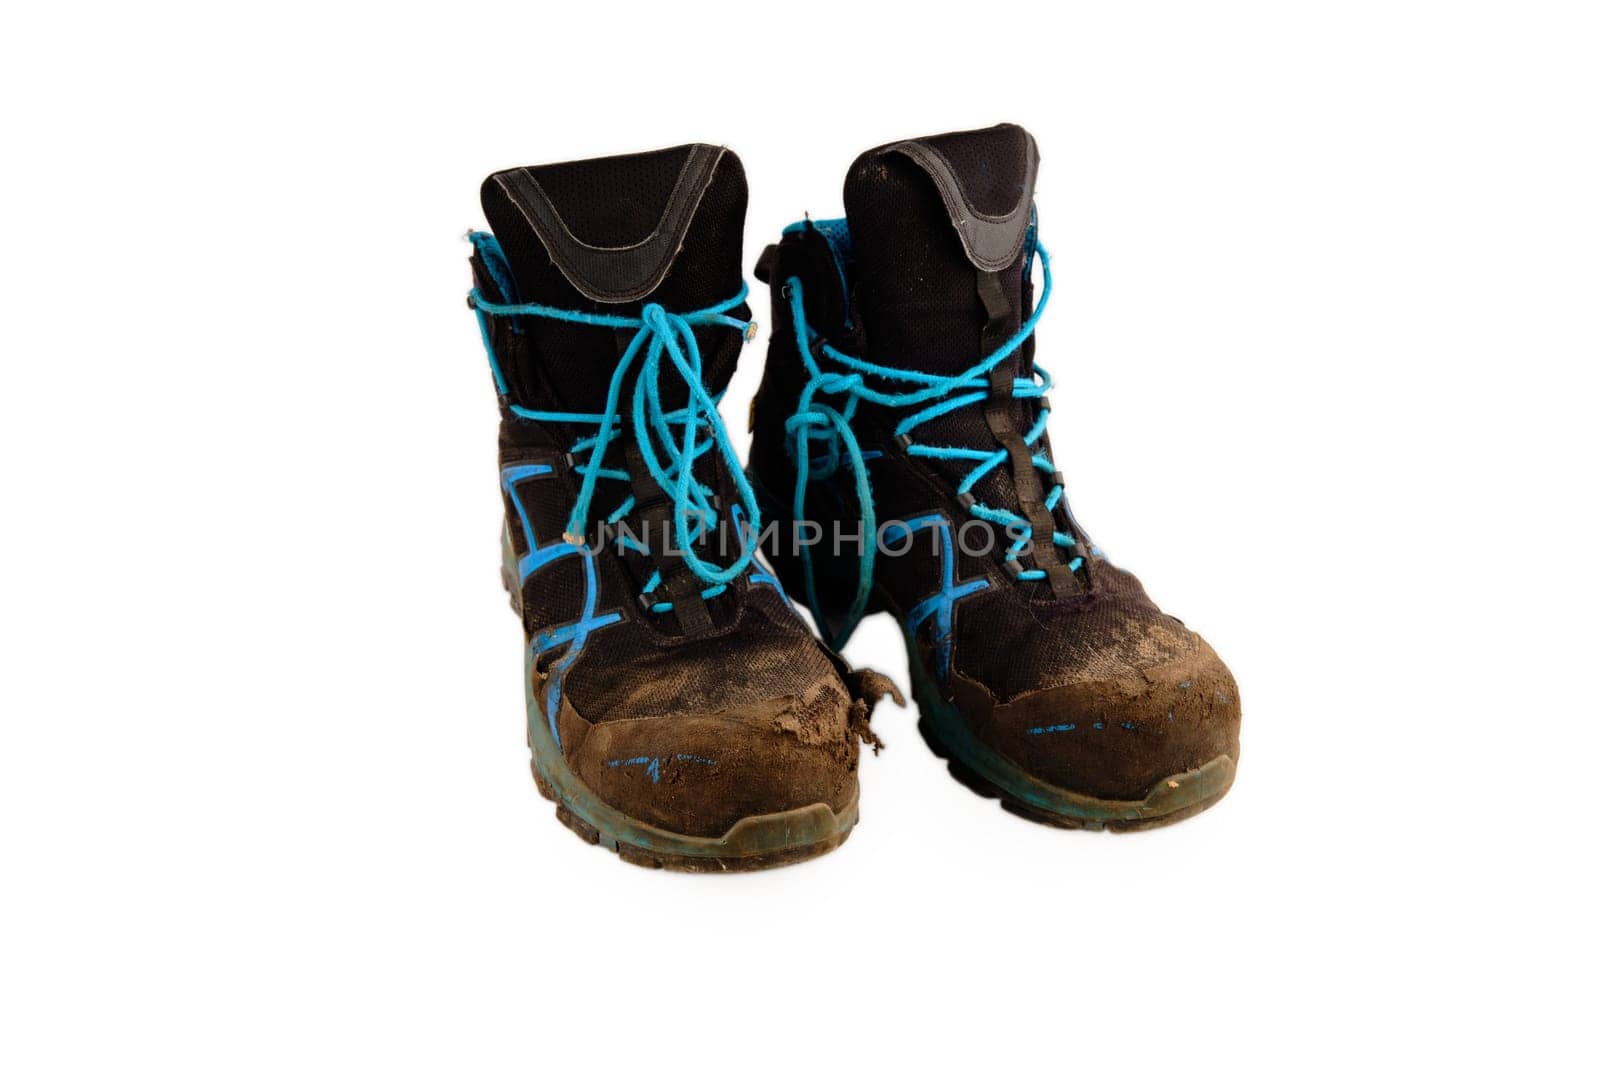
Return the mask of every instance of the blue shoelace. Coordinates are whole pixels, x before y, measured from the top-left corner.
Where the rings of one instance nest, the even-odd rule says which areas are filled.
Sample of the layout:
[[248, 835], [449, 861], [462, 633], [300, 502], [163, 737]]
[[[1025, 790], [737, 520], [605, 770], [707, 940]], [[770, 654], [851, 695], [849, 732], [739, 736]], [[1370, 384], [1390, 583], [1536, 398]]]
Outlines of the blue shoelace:
[[[722, 454], [743, 506], [743, 519], [759, 529], [760, 511], [716, 407], [720, 397], [709, 394], [702, 379], [700, 350], [692, 328], [700, 324], [733, 327], [750, 340], [749, 323], [726, 313], [746, 301], [747, 286], [736, 295], [709, 308], [678, 314], [650, 302], [637, 317], [579, 312], [533, 303], [499, 304], [488, 300], [475, 288], [468, 297], [477, 316], [497, 390], [503, 398], [509, 391], [489, 334], [489, 317], [535, 317], [635, 332], [611, 377], [604, 411], [599, 414], [534, 410], [512, 403], [507, 406], [514, 416], [532, 421], [593, 426], [596, 431], [575, 441], [570, 450], [574, 460], [588, 455], [575, 469], [583, 478], [563, 536], [568, 544], [584, 545], [592, 505], [600, 479], [631, 481], [628, 471], [604, 466], [605, 455], [622, 426], [622, 388], [635, 364], [639, 365], [629, 411], [634, 440], [649, 472], [671, 501], [676, 545], [690, 571], [706, 585], [701, 595], [705, 600], [720, 594], [751, 565], [757, 540], [740, 536], [740, 553], [730, 565], [719, 567], [701, 557], [693, 548], [701, 534], [718, 529], [720, 520], [713, 492], [694, 475], [694, 462], [714, 448]], [[669, 411], [662, 408], [662, 376], [670, 367], [689, 391], [687, 406]], [[603, 520], [608, 526], [623, 521], [636, 505], [632, 493]], [[625, 535], [618, 538], [623, 547], [648, 554], [648, 547]], [[658, 568], [641, 590], [648, 596], [662, 583]], [[651, 604], [656, 613], [673, 610], [670, 600]]]
[[[910, 432], [950, 412], [984, 401], [989, 396], [988, 374], [1031, 336], [1050, 298], [1051, 282], [1048, 253], [1036, 246], [1044, 282], [1035, 308], [1017, 332], [982, 361], [960, 374], [942, 375], [877, 364], [840, 352], [810, 327], [806, 319], [800, 279], [787, 278], [788, 299], [800, 353], [810, 377], [802, 391], [796, 411], [785, 423], [797, 473], [792, 512], [796, 522], [804, 521], [807, 487], [812, 479], [829, 479], [846, 460], [853, 480], [864, 531], [857, 589], [839, 632], [826, 636], [833, 647], [843, 647], [864, 614], [875, 576], [877, 518], [866, 462], [851, 424], [861, 402], [897, 409], [923, 406], [903, 417], [893, 430], [910, 455], [946, 461], [965, 461], [975, 464], [955, 487], [958, 497], [973, 517], [1003, 526], [1014, 537], [1005, 558], [1012, 563], [1032, 539], [1032, 526], [1024, 517], [1008, 509], [985, 505], [970, 494], [981, 479], [1009, 460], [1004, 447], [991, 450], [913, 442]], [[1032, 455], [1033, 466], [1049, 477], [1057, 471], [1044, 451], [1034, 449], [1045, 433], [1049, 402], [1044, 399], [1053, 382], [1048, 373], [1036, 364], [1030, 377], [1014, 379], [1013, 398], [1041, 400], [1038, 416], [1023, 438]], [[807, 597], [819, 626], [827, 630], [818, 606], [810, 545], [798, 546]], [[1035, 568], [1014, 571], [1013, 578], [1027, 582], [1045, 579], [1048, 572]], [[1058, 481], [1043, 500], [1053, 514], [1065, 491]], [[869, 377], [912, 387], [904, 391], [885, 391], [868, 384]], [[1070, 534], [1053, 529], [1052, 543], [1069, 548], [1077, 543]], [[818, 352], [845, 369], [827, 371], [818, 363]], [[844, 398], [841, 406], [821, 401], [821, 396]], [[814, 443], [827, 448], [823, 455], [812, 457]], [[1081, 556], [1069, 564], [1074, 572], [1083, 565]]]

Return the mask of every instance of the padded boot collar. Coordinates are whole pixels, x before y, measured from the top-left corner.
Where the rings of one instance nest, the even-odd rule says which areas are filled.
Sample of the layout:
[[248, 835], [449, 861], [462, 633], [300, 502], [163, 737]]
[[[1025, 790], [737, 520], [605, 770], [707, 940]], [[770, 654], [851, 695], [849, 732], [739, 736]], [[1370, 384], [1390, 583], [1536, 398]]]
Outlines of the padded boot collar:
[[662, 283], [676, 258], [725, 149], [703, 144], [691, 145], [664, 210], [652, 233], [640, 242], [624, 247], [599, 247], [582, 241], [570, 231], [529, 167], [500, 172], [492, 178], [541, 241], [561, 274], [585, 297], [603, 303], [624, 303], [644, 299]]
[[1002, 270], [1014, 263], [1022, 249], [1031, 220], [1034, 189], [1039, 160], [1036, 142], [1024, 129], [1012, 126], [1021, 135], [1022, 179], [1015, 204], [1002, 215], [981, 213], [974, 207], [962, 176], [945, 155], [928, 139], [912, 139], [890, 144], [878, 150], [881, 154], [896, 153], [905, 156], [932, 178], [970, 262], [980, 270], [991, 272]]

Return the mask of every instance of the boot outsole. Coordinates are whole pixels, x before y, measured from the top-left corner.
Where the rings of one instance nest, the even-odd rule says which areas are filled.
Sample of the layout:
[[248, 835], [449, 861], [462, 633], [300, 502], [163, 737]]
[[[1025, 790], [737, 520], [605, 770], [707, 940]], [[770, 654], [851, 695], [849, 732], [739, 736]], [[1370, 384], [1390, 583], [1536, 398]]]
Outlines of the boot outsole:
[[998, 800], [1003, 809], [1028, 820], [1059, 828], [1129, 832], [1153, 829], [1182, 821], [1207, 809], [1229, 792], [1235, 776], [1235, 763], [1228, 754], [1220, 754], [1198, 767], [1167, 776], [1155, 782], [1144, 797], [1132, 800], [1096, 797], [1055, 786], [1029, 774], [975, 738], [959, 710], [942, 695], [923, 669], [913, 636], [905, 633], [913, 693], [919, 711], [918, 730], [934, 754], [945, 761], [951, 777], [982, 797]]
[[[697, 851], [671, 851], [638, 845], [606, 834], [573, 810], [541, 774], [536, 756], [530, 763], [533, 779], [542, 797], [555, 803], [557, 820], [586, 842], [614, 852], [621, 860], [641, 867], [696, 873], [735, 873], [770, 869], [800, 862], [832, 852], [849, 838], [855, 820], [856, 806], [853, 802], [842, 815], [820, 802], [804, 808], [741, 819], [722, 839], [681, 837]], [[741, 851], [754, 841], [777, 841], [800, 838], [800, 842], [757, 851]], [[637, 829], [654, 838], [671, 833], [630, 819]], [[815, 828], [831, 824], [844, 828], [808, 841], [803, 838], [815, 835]]]
[[[1163, 779], [1144, 799], [1137, 801], [1115, 801], [1075, 793], [1079, 813], [1038, 806], [1006, 792], [952, 754], [930, 727], [926, 718], [919, 716], [918, 729], [933, 753], [945, 762], [952, 778], [982, 798], [998, 800], [1003, 809], [1024, 819], [1057, 828], [1124, 833], [1154, 829], [1185, 820], [1211, 807], [1225, 795], [1231, 785], [1234, 769], [1231, 758], [1222, 755], [1195, 770]], [[1166, 793], [1185, 788], [1186, 784], [1192, 794], [1197, 788], [1209, 794], [1187, 806], [1156, 814]], [[1120, 817], [1103, 814], [1105, 808], [1127, 804], [1132, 813]], [[1080, 813], [1085, 809], [1101, 812], [1098, 817]], [[1219, 788], [1216, 784], [1219, 778], [1226, 780]]]
[[[748, 872], [789, 865], [831, 852], [846, 841], [858, 820], [858, 794], [837, 813], [823, 801], [785, 811], [745, 816], [716, 838], [679, 833], [638, 820], [601, 800], [571, 771], [550, 732], [533, 690], [533, 650], [526, 644], [524, 671], [532, 777], [540, 795], [556, 804], [557, 820], [586, 842], [612, 851], [622, 860], [642, 867], [700, 873]], [[514, 611], [521, 616], [519, 592], [507, 569], [501, 572]]]

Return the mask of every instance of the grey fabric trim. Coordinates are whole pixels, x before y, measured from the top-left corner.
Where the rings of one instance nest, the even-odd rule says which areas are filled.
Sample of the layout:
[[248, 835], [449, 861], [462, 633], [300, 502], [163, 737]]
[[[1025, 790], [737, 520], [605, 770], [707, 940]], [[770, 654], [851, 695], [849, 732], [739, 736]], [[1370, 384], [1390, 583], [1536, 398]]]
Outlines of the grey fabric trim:
[[981, 271], [998, 271], [1010, 266], [1021, 252], [1030, 222], [1038, 159], [1036, 143], [1031, 135], [1024, 132], [1026, 157], [1024, 182], [1016, 205], [1004, 216], [987, 215], [977, 211], [970, 202], [960, 178], [943, 154], [922, 140], [910, 140], [888, 145], [881, 151], [903, 154], [933, 179], [969, 260]]
[[586, 297], [604, 303], [624, 303], [644, 298], [661, 284], [681, 248], [690, 225], [726, 148], [700, 144], [692, 145], [661, 217], [651, 235], [639, 243], [624, 247], [597, 247], [581, 241], [569, 230], [528, 167], [504, 172], [493, 179], [537, 235], [563, 276]]

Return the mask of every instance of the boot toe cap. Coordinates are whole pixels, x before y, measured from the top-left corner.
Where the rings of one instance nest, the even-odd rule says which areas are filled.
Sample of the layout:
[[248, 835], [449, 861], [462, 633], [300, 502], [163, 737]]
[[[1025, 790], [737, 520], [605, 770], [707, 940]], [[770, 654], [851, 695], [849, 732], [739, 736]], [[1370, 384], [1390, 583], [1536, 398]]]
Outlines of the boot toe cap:
[[704, 713], [611, 720], [591, 726], [567, 758], [574, 771], [601, 800], [631, 818], [660, 829], [700, 837], [719, 837], [745, 817], [792, 811], [823, 802], [838, 815], [855, 803], [858, 745], [848, 731], [850, 699], [836, 684], [819, 686], [801, 697], [777, 698]]
[[1029, 774], [1053, 786], [1099, 798], [1129, 800], [1141, 798], [1164, 777], [1191, 771], [1224, 754], [1237, 761], [1240, 712], [1237, 686], [1227, 667], [1205, 642], [1196, 636], [1189, 650], [1162, 661], [1115, 671], [1081, 672], [999, 704], [971, 680], [957, 678], [957, 699], [980, 723], [979, 732], [988, 743]]

